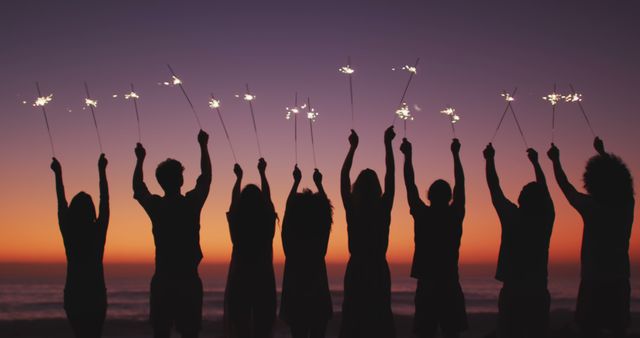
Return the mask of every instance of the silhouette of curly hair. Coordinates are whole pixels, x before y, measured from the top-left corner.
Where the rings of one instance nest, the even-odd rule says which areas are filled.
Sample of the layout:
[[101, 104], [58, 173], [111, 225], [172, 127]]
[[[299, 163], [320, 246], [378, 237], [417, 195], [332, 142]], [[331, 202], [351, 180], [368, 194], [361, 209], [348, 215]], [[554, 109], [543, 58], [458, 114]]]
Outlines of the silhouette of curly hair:
[[174, 159], [169, 158], [158, 165], [155, 172], [156, 178], [161, 187], [166, 191], [181, 187], [183, 183], [183, 179], [182, 175], [184, 168], [182, 164], [178, 161]]
[[629, 170], [625, 163], [618, 156], [612, 154], [598, 155], [591, 157], [586, 166], [583, 176], [584, 188], [597, 202], [610, 205], [615, 204], [628, 203], [634, 197], [633, 183], [633, 179]]

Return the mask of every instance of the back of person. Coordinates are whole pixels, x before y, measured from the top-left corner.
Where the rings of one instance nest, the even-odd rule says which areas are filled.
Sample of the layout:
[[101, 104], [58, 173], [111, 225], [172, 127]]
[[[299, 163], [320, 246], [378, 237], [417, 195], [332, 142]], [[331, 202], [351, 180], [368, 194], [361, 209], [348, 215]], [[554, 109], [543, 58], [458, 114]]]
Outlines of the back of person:
[[87, 286], [104, 287], [103, 260], [103, 255], [106, 236], [106, 230], [95, 223], [89, 224], [73, 224], [67, 223], [64, 227], [63, 234], [63, 238], [67, 260], [67, 276], [66, 283], [67, 287], [78, 287]]
[[347, 225], [349, 248], [352, 258], [359, 259], [385, 259], [388, 244], [390, 225], [390, 210], [385, 209], [378, 200], [373, 202], [361, 205], [354, 204], [352, 211], [347, 213]]

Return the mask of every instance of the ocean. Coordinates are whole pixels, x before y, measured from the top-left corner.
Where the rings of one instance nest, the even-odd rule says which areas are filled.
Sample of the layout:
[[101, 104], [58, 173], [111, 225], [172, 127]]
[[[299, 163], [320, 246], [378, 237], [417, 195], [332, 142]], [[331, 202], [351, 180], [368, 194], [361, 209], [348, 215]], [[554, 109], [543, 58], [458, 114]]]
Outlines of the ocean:
[[[0, 321], [32, 319], [63, 319], [65, 315], [62, 305], [65, 274], [65, 264], [31, 264], [5, 263], [0, 265]], [[108, 293], [108, 318], [126, 320], [146, 320], [148, 316], [148, 295], [150, 279], [153, 273], [153, 266], [149, 264], [109, 264], [104, 267]], [[460, 265], [460, 279], [465, 295], [468, 313], [490, 313], [497, 312], [497, 297], [501, 284], [493, 279], [494, 265]], [[574, 310], [579, 281], [579, 268], [574, 265], [559, 265], [550, 267], [549, 289], [552, 297], [551, 310]], [[224, 292], [227, 273], [227, 264], [201, 264], [200, 271], [204, 286], [204, 319], [217, 320], [222, 316]], [[413, 300], [416, 282], [409, 275], [410, 266], [406, 264], [392, 264], [392, 305], [394, 313], [401, 315], [411, 315], [413, 311]], [[342, 281], [345, 265], [328, 265], [330, 285], [332, 292], [334, 309], [339, 312], [342, 301]], [[632, 279], [632, 312], [640, 312], [640, 283], [636, 282], [639, 271], [636, 267], [632, 274], [636, 279]], [[282, 265], [275, 265], [278, 288], [281, 284]]]

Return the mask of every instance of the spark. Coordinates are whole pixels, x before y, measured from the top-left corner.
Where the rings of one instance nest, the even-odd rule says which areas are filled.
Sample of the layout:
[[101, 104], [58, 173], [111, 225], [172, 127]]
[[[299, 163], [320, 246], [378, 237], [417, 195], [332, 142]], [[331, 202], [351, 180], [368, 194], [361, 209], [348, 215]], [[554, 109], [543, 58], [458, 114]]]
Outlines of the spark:
[[27, 104], [27, 101], [23, 100], [22, 103], [23, 104]]
[[220, 108], [221, 105], [220, 104], [221, 101], [213, 98], [211, 99], [210, 99], [208, 103], [210, 108], [212, 109], [216, 109]]
[[248, 101], [253, 101], [256, 97], [256, 96], [251, 94], [245, 93], [243, 97], [243, 100]]
[[422, 109], [419, 105], [415, 104], [413, 106], [414, 110], [418, 111], [422, 111]]
[[452, 116], [451, 123], [456, 123], [460, 120], [460, 116], [455, 114]]
[[85, 105], [88, 107], [97, 107], [98, 101], [93, 99], [87, 98], [85, 98]]
[[576, 102], [581, 102], [582, 100], [582, 94], [578, 93], [573, 93], [565, 96], [562, 96], [566, 103], [567, 102], [571, 103]]
[[542, 99], [547, 101], [553, 106], [557, 105], [560, 102], [566, 97], [561, 94], [557, 93], [554, 90], [554, 92], [543, 97], [542, 98]]
[[300, 111], [298, 107], [294, 107], [290, 108], [291, 107], [286, 107], [286, 116], [285, 116], [287, 120], [291, 119], [292, 117], [293, 116], [299, 113]]
[[124, 95], [125, 99], [139, 99], [139, 95], [133, 91], [131, 91], [131, 92]]
[[113, 93], [112, 98], [117, 98], [118, 96], [118, 94], [114, 94]]
[[354, 73], [355, 71], [354, 69], [349, 66], [351, 65], [345, 65], [347, 66], [340, 67], [339, 70], [341, 73], [349, 75]]
[[516, 99], [511, 94], [507, 92], [504, 92], [500, 94], [504, 99], [504, 100], [508, 102], [512, 102]]
[[307, 118], [313, 122], [315, 122], [319, 114], [319, 113], [315, 111], [315, 108], [311, 108], [308, 112], [307, 110]]
[[42, 107], [51, 102], [53, 98], [53, 94], [49, 94], [51, 95], [45, 96], [37, 97], [33, 105], [34, 106]]
[[172, 84], [174, 85], [178, 85], [182, 84], [182, 82], [179, 78], [174, 75], [172, 75]]
[[442, 110], [441, 109], [440, 113], [450, 116], [454, 116], [456, 110], [453, 108], [449, 107]]
[[406, 121], [407, 120], [412, 120], [414, 119], [413, 116], [412, 116], [408, 106], [406, 103], [402, 103], [401, 107], [398, 109], [397, 109], [395, 113], [399, 119]]
[[402, 69], [414, 74], [417, 74], [417, 68], [414, 66], [413, 66], [406, 65], [401, 68]]

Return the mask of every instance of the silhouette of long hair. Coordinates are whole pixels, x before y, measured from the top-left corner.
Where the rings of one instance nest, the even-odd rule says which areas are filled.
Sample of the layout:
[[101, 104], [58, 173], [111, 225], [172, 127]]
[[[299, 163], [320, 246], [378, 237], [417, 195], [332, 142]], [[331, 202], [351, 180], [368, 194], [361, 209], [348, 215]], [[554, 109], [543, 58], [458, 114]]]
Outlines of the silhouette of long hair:
[[94, 203], [91, 196], [85, 192], [81, 191], [74, 196], [71, 201], [68, 210], [68, 215], [72, 221], [71, 220], [70, 224], [92, 224], [96, 222], [96, 212]]
[[292, 202], [291, 206], [287, 211], [287, 217], [289, 220], [289, 224], [305, 226], [303, 229], [290, 229], [292, 234], [297, 237], [304, 237], [315, 238], [319, 235], [330, 231], [333, 218], [333, 207], [330, 201], [323, 195], [319, 193], [314, 193], [308, 189], [304, 189], [302, 193], [297, 193]]
[[542, 187], [536, 182], [528, 182], [522, 189], [518, 198], [518, 202], [520, 209], [531, 216], [536, 216], [540, 211], [540, 205], [543, 205], [545, 197], [545, 194]]
[[164, 191], [176, 189], [181, 187], [183, 183], [183, 174], [184, 168], [182, 164], [178, 161], [174, 159], [169, 158], [162, 162], [157, 166], [155, 174], [158, 182]]
[[434, 181], [430, 187], [428, 191], [428, 198], [432, 204], [446, 204], [448, 205], [452, 198], [452, 190], [450, 184], [446, 181], [442, 179], [437, 179], [439, 180]]
[[589, 194], [598, 202], [607, 205], [615, 205], [623, 203], [628, 203], [634, 197], [633, 183], [633, 179], [629, 170], [625, 163], [618, 156], [610, 154], [604, 155], [596, 155], [589, 159], [583, 177], [584, 187]]
[[355, 206], [367, 206], [371, 203], [377, 203], [381, 199], [382, 193], [382, 189], [377, 175], [375, 171], [371, 169], [365, 169], [360, 172], [352, 187], [352, 195]]

